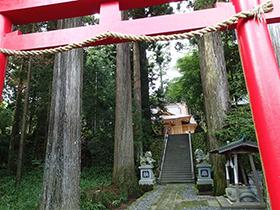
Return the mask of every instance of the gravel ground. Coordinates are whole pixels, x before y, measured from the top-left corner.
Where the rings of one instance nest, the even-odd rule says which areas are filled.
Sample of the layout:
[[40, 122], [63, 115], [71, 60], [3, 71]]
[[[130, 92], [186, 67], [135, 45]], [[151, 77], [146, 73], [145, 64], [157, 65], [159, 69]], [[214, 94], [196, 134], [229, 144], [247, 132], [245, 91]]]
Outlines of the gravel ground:
[[[171, 184], [167, 185], [157, 185], [153, 191], [147, 193], [133, 203], [128, 207], [128, 210], [178, 210], [216, 210], [220, 210], [220, 208], [212, 207], [208, 206], [207, 200], [217, 200], [213, 197], [209, 196], [198, 196], [193, 184]], [[183, 207], [190, 204], [188, 203], [192, 203], [191, 207]], [[201, 205], [198, 203], [200, 201]]]
[[144, 210], [152, 208], [150, 207], [157, 203], [161, 196], [165, 190], [165, 186], [161, 185], [157, 185], [153, 191], [146, 193], [141, 197], [131, 204], [128, 208], [128, 210]]
[[[127, 209], [130, 210], [221, 210], [219, 203], [214, 196], [203, 196], [197, 195], [197, 191], [193, 184], [169, 184], [165, 185], [159, 185], [155, 186], [154, 190], [150, 192], [145, 193], [142, 197], [138, 199], [130, 205]], [[242, 210], [247, 210], [245, 209], [239, 209]]]

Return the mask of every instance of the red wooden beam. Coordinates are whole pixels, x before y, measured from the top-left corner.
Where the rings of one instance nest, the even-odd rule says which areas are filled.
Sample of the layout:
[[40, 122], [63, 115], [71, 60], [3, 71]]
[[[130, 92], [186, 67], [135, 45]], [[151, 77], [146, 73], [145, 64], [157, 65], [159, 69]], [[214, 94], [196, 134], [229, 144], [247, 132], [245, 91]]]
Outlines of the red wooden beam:
[[[100, 20], [105, 20], [99, 25], [89, 26], [67, 29], [58, 30], [47, 32], [27, 34], [22, 35], [14, 32], [6, 35], [4, 38], [4, 43], [3, 45], [5, 48], [22, 50], [47, 48], [59, 46], [87, 39], [101, 33], [109, 31], [134, 34], [144, 34], [148, 35], [167, 34], [190, 31], [218, 23], [218, 22], [226, 19], [235, 13], [234, 8], [231, 3], [225, 3], [216, 8], [197, 11], [191, 13], [166, 15], [148, 18], [124, 21], [120, 21], [112, 22], [109, 18]], [[269, 23], [280, 22], [280, 2], [274, 0], [275, 7], [274, 12], [267, 14], [267, 22]], [[114, 40], [110, 39], [102, 42], [102, 44], [118, 43], [120, 41], [115, 39]], [[111, 10], [101, 13], [105, 16], [105, 14], [113, 15], [116, 19], [118, 14], [115, 14]], [[75, 36], [68, 36], [71, 34], [75, 34]]]
[[110, 2], [106, 2], [101, 4], [100, 9], [100, 18], [99, 23], [102, 25], [113, 25], [117, 22], [118, 22], [122, 20], [121, 16], [121, 12], [119, 8], [119, 1], [112, 1]]
[[[247, 87], [249, 93], [254, 122], [258, 139], [259, 148], [261, 156], [272, 209], [275, 210], [280, 210], [280, 192], [279, 194], [280, 179], [280, 113], [279, 109], [280, 105], [280, 73], [268, 30], [266, 22], [259, 22], [253, 19], [249, 20], [240, 20], [237, 26], [237, 31], [240, 51]], [[261, 2], [258, 0], [233, 0], [237, 12], [251, 8]]]
[[[0, 14], [2, 14], [9, 18], [14, 24], [24, 24], [33, 22], [37, 22], [74, 17], [90, 15], [95, 13], [99, 13], [101, 3], [111, 2], [113, 0], [47, 0], [0, 0]], [[119, 0], [120, 10], [126, 10], [136, 8], [146, 7], [156, 5], [177, 1], [182, 1], [180, 0]]]
[[[148, 35], [167, 34], [190, 31], [191, 30], [197, 29], [214, 24], [227, 18], [231, 15], [235, 13], [232, 4], [227, 4], [227, 6], [193, 12], [185, 14], [176, 14], [168, 15], [124, 21], [111, 22], [98, 25], [81, 27], [68, 29], [57, 30], [48, 32], [27, 34], [22, 35], [17, 33], [13, 33], [7, 34], [4, 38], [4, 46], [5, 48], [22, 50], [47, 48], [64, 45], [90, 38], [98, 34], [109, 31], [134, 34], [144, 34]], [[106, 44], [116, 43], [120, 40], [108, 40], [102, 44]], [[69, 36], [73, 34], [76, 36]]]
[[50, 1], [42, 0], [2, 0], [3, 3], [0, 2], [0, 13], [4, 15], [10, 19], [14, 24], [25, 24], [33, 22], [40, 22], [49, 20], [53, 20], [61, 18], [68, 18], [78, 16], [83, 16], [99, 12], [100, 0], [49, 0]]

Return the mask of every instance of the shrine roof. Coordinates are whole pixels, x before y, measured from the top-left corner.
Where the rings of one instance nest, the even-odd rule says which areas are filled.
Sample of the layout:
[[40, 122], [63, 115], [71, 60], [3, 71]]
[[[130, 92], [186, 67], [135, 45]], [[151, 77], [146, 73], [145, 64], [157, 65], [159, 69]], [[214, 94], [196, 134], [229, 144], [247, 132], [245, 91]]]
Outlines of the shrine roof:
[[190, 120], [191, 116], [192, 115], [186, 115], [180, 114], [180, 115], [178, 114], [176, 115], [163, 115], [160, 117], [164, 120], [176, 120], [181, 119], [179, 120], [183, 120], [187, 119], [185, 120]]
[[243, 136], [240, 140], [234, 141], [226, 145], [220, 147], [209, 152], [212, 153], [224, 154], [243, 153], [257, 153], [258, 151], [258, 146], [256, 142], [250, 141], [248, 140], [244, 137]]

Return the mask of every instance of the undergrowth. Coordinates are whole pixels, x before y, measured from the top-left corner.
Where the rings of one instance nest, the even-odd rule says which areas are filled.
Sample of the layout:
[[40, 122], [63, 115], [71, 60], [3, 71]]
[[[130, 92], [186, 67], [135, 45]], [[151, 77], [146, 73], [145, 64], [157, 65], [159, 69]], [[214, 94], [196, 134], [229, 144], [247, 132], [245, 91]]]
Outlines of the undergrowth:
[[[0, 171], [0, 210], [27, 210], [38, 209], [38, 206], [42, 188], [43, 171], [38, 169], [37, 170], [33, 170], [24, 174], [20, 187], [16, 188], [15, 185], [15, 177], [7, 175], [5, 171]], [[90, 168], [83, 171], [81, 177], [81, 209], [88, 210], [109, 209], [108, 206], [116, 208], [123, 203], [127, 201], [126, 195], [119, 193], [113, 188], [111, 190], [111, 170], [106, 168]], [[96, 192], [99, 194], [95, 198], [91, 196], [89, 192]]]
[[15, 182], [15, 178], [7, 175], [3, 172], [1, 172], [0, 183], [0, 210], [14, 210], [19, 209], [21, 210], [34, 209], [37, 207], [40, 194], [42, 185], [42, 172], [39, 170], [35, 170], [27, 173], [23, 178], [20, 186], [16, 189]]

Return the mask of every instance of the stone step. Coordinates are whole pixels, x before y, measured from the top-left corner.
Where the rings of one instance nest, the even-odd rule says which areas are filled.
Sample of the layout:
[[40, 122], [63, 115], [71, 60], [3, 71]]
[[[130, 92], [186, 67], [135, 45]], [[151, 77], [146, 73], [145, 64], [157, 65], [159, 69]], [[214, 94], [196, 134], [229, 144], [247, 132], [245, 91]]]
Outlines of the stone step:
[[170, 160], [166, 160], [165, 163], [175, 165], [191, 165], [191, 162], [187, 160], [178, 160], [174, 161]]
[[[191, 161], [191, 159], [183, 157], [182, 158], [174, 157], [168, 157], [164, 160], [167, 160], [164, 162], [169, 162], [167, 161], [171, 162], [169, 161], [175, 161], [172, 163], [176, 164], [177, 163], [178, 164], [187, 163]], [[185, 162], [179, 162], [177, 161], [182, 161], [182, 160]]]
[[165, 174], [192, 174], [192, 172], [188, 171], [164, 171], [163, 170], [162, 175]]
[[176, 160], [168, 159], [164, 162], [166, 163], [174, 165], [190, 165], [191, 163], [191, 161], [189, 160], [183, 159], [183, 158], [179, 160]]
[[164, 162], [163, 165], [161, 176], [161, 180], [159, 180], [163, 183], [188, 183], [188, 182], [192, 183], [194, 182], [193, 177], [191, 160], [189, 140], [188, 135], [171, 135], [168, 139]]
[[164, 170], [163, 172], [162, 170], [162, 174], [192, 174], [192, 172], [190, 171], [182, 171], [168, 170], [169, 171]]
[[183, 159], [174, 161], [170, 160], [167, 160], [164, 162], [170, 164], [175, 165], [189, 165], [192, 163], [190, 161]]
[[192, 180], [193, 182], [193, 178], [191, 177], [183, 177], [185, 178], [179, 177], [165, 177], [160, 180], [162, 181], [166, 181], [164, 182], [171, 181], [169, 182], [176, 181], [185, 181]]
[[178, 176], [174, 175], [172, 176], [162, 176], [161, 179], [193, 179], [193, 177], [191, 176], [182, 176], [176, 175]]
[[167, 167], [163, 168], [162, 172], [174, 172], [178, 171], [179, 172], [192, 173], [191, 167], [184, 168], [180, 167], [181, 168], [174, 168]]
[[162, 178], [161, 181], [166, 181], [164, 182], [171, 181], [169, 182], [176, 181], [176, 182], [179, 181], [183, 181], [181, 182], [188, 181], [193, 181], [195, 180], [191, 177], [186, 178], [188, 177], [186, 177], [184, 178], [171, 177], [173, 178]]
[[180, 164], [173, 164], [169, 162], [165, 162], [164, 168], [166, 166], [173, 168], [180, 168], [178, 169], [182, 168], [186, 168], [185, 169], [192, 167], [191, 166], [190, 162], [188, 165], [188, 163]]
[[181, 170], [186, 171], [191, 170], [191, 165], [189, 166], [169, 166], [171, 165], [163, 167], [163, 171], [166, 170]]
[[169, 179], [171, 180], [167, 179], [169, 180], [163, 179], [159, 182], [162, 184], [173, 183], [194, 183], [194, 180], [192, 179], [187, 179], [181, 180], [177, 179], [179, 180], [175, 179]]
[[162, 168], [167, 168], [182, 169], [187, 169], [191, 168], [191, 164], [186, 164], [182, 165], [176, 164], [178, 165], [171, 165], [171, 163], [165, 163], [164, 167]]
[[178, 158], [174, 159], [172, 158], [168, 158], [163, 162], [168, 163], [172, 163], [172, 165], [186, 165], [191, 164], [191, 161], [185, 158], [177, 159]]
[[189, 171], [162, 171], [162, 175], [169, 174], [193, 174]]
[[162, 171], [162, 175], [161, 173], [162, 176], [169, 175], [188, 175], [192, 176], [194, 174], [192, 172], [188, 171]]

